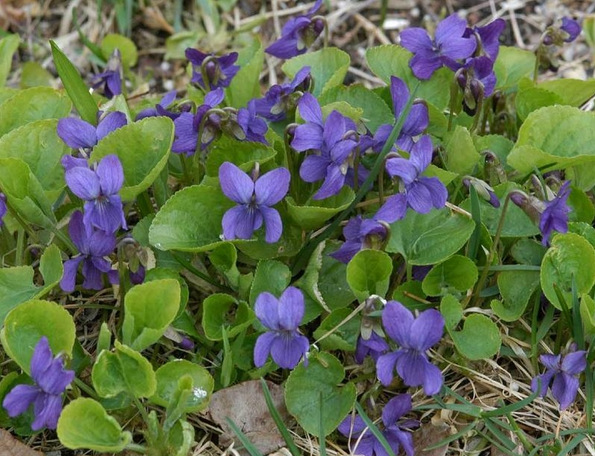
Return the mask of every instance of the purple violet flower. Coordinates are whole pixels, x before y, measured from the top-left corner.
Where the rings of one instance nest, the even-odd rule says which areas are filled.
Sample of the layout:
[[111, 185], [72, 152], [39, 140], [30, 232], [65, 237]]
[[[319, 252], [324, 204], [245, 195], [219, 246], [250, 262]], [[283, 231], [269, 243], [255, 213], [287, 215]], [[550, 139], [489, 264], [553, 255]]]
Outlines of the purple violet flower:
[[498, 55], [500, 45], [499, 38], [506, 26], [506, 22], [502, 19], [499, 18], [482, 27], [467, 28], [463, 35], [466, 39], [475, 36], [478, 42], [476, 52], [476, 56], [488, 56], [494, 63]]
[[120, 227], [127, 228], [121, 199], [118, 193], [123, 184], [124, 174], [119, 158], [115, 155], [106, 155], [98, 164], [94, 171], [86, 167], [80, 166], [69, 167], [65, 165], [65, 179], [68, 186], [74, 194], [85, 201], [85, 212], [83, 220], [85, 225], [89, 229], [93, 226], [109, 233], [115, 233]]
[[580, 24], [576, 21], [568, 17], [562, 17], [562, 24], [560, 28], [562, 31], [566, 32], [567, 36], [563, 41], [569, 43], [575, 40], [581, 32], [581, 28]]
[[282, 29], [280, 38], [264, 50], [269, 54], [282, 59], [288, 59], [296, 56], [305, 53], [308, 47], [311, 46], [316, 39], [324, 29], [324, 23], [322, 19], [311, 19], [322, 5], [322, 0], [317, 0], [314, 5], [306, 14], [289, 19], [285, 24]]
[[475, 115], [477, 109], [480, 101], [487, 98], [492, 94], [496, 84], [496, 76], [493, 70], [494, 62], [488, 57], [482, 57], [472, 58], [468, 59], [464, 66], [456, 72], [456, 77], [458, 84], [463, 91], [463, 108], [466, 113], [471, 116]]
[[210, 115], [203, 123], [203, 119], [207, 112], [214, 108], [222, 102], [224, 97], [224, 93], [223, 89], [219, 88], [208, 93], [205, 97], [204, 104], [197, 108], [196, 114], [185, 112], [181, 114], [178, 118], [174, 120], [175, 132], [175, 139], [172, 146], [172, 152], [177, 153], [185, 153], [190, 156], [195, 153], [197, 147], [199, 130], [202, 122], [203, 128], [201, 138], [201, 150], [203, 150], [214, 140], [216, 135], [219, 130], [218, 118], [214, 115]]
[[105, 258], [113, 252], [116, 247], [116, 239], [114, 234], [85, 226], [83, 215], [80, 211], [76, 211], [72, 214], [68, 229], [70, 237], [81, 254], [64, 262], [64, 274], [60, 282], [62, 290], [69, 293], [75, 290], [76, 274], [81, 261], [83, 265], [82, 272], [84, 277], [83, 288], [97, 290], [103, 289], [102, 274], [108, 274], [108, 278], [111, 283], [117, 283], [117, 275], [111, 273], [111, 262]]
[[[429, 121], [428, 107], [423, 103], [414, 103], [412, 106], [408, 116], [403, 125], [396, 142], [398, 147], [408, 152], [410, 151], [414, 144], [413, 138], [419, 136], [428, 127]], [[390, 91], [392, 99], [395, 118], [398, 119], [401, 115], [410, 97], [410, 92], [405, 82], [397, 77], [391, 75], [391, 82]], [[374, 137], [375, 144], [372, 149], [376, 152], [380, 152], [391, 133], [393, 125], [386, 124], [379, 127]]]
[[297, 288], [289, 286], [278, 299], [270, 293], [264, 292], [257, 297], [255, 305], [255, 313], [259, 320], [269, 331], [259, 336], [254, 347], [254, 363], [256, 367], [262, 367], [270, 354], [273, 359], [281, 368], [292, 369], [299, 363], [300, 359], [304, 358], [304, 365], [308, 365], [306, 356], [309, 346], [308, 339], [299, 332], [298, 328], [304, 316], [305, 306], [303, 293]]
[[407, 29], [401, 32], [401, 45], [413, 53], [414, 55], [409, 64], [415, 76], [420, 79], [429, 79], [435, 71], [444, 65], [455, 71], [461, 66], [456, 60], [469, 58], [475, 50], [477, 44], [475, 39], [463, 37], [467, 27], [466, 21], [455, 13], [449, 16], [438, 24], [435, 33], [435, 40], [431, 39], [426, 30], [416, 27]]
[[[195, 49], [187, 48], [185, 52], [186, 58], [193, 64], [193, 73], [191, 82], [196, 83], [204, 89], [208, 91], [218, 88], [223, 88], [228, 87], [236, 73], [239, 71], [240, 67], [234, 64], [238, 57], [238, 53], [234, 52], [217, 57], [213, 54], [207, 54]], [[203, 76], [203, 70], [208, 80], [206, 85]]]
[[30, 364], [31, 376], [36, 385], [21, 384], [14, 387], [5, 397], [2, 404], [10, 417], [15, 417], [26, 412], [32, 403], [35, 417], [31, 426], [32, 430], [37, 431], [45, 427], [49, 429], [56, 429], [58, 419], [62, 411], [62, 394], [66, 388], [73, 380], [75, 375], [74, 371], [64, 369], [64, 362], [61, 355], [53, 356], [47, 337], [42, 336], [34, 349]]
[[355, 356], [354, 357], [357, 364], [362, 364], [366, 356], [370, 356], [376, 362], [380, 356], [389, 350], [389, 346], [383, 337], [379, 336], [376, 332], [372, 331], [370, 336], [368, 339], [364, 339], [361, 335], [358, 338], [356, 346]]
[[[357, 135], [355, 123], [336, 111], [331, 112], [323, 122], [321, 109], [317, 100], [311, 94], [307, 93], [302, 96], [298, 104], [301, 116], [308, 122], [297, 127], [290, 146], [299, 152], [314, 150], [315, 154], [307, 156], [300, 167], [300, 177], [306, 182], [311, 183], [324, 180], [322, 185], [312, 198], [316, 200], [323, 199], [338, 194], [346, 182], [353, 182], [353, 154], [358, 146], [358, 142], [352, 138]], [[359, 170], [365, 173], [363, 166]]]
[[[412, 409], [412, 403], [410, 394], [401, 394], [391, 399], [384, 407], [382, 413], [382, 422], [385, 428], [381, 431], [394, 453], [398, 454], [401, 448], [409, 456], [414, 456], [414, 448], [412, 435], [403, 429], [418, 426], [418, 422], [414, 420], [408, 420], [398, 424], [398, 420]], [[367, 427], [363, 419], [357, 415], [353, 418], [350, 414], [341, 423], [338, 428], [339, 432], [352, 441], [358, 441], [356, 447], [350, 450], [354, 454], [369, 456], [386, 456], [387, 452], [382, 445], [374, 435]]]
[[550, 385], [550, 382], [553, 396], [559, 403], [561, 410], [565, 410], [575, 399], [579, 386], [578, 375], [585, 370], [587, 365], [586, 358], [586, 351], [582, 350], [578, 351], [571, 350], [565, 356], [545, 354], [540, 356], [540, 361], [546, 368], [545, 373], [537, 376], [532, 381], [532, 392], [538, 391], [538, 379], [540, 380], [539, 395], [544, 398]]
[[[173, 112], [166, 109], [173, 104], [176, 98], [177, 91], [173, 90], [164, 95], [160, 102], [152, 108], [147, 108], [139, 112], [136, 117], [134, 121], [138, 121], [144, 118], [151, 117], [164, 116], [168, 117], [173, 120], [177, 119], [181, 114], [180, 112]], [[184, 107], [187, 107], [186, 111], [190, 108], [190, 104], [185, 104]]]
[[310, 74], [310, 66], [305, 66], [298, 72], [290, 83], [272, 86], [267, 92], [264, 97], [254, 100], [255, 104], [256, 114], [272, 122], [283, 120], [286, 116], [287, 112], [295, 108], [295, 97], [292, 97], [297, 89], [306, 81]]
[[6, 196], [2, 193], [0, 193], [0, 227], [2, 227], [3, 223], [3, 218], [6, 214], [8, 209], [6, 203]]
[[500, 202], [492, 187], [482, 180], [476, 178], [472, 176], [466, 176], [462, 178], [462, 182], [468, 189], [471, 186], [473, 186], [479, 196], [493, 206], [493, 207], [498, 208], [500, 207]]
[[245, 135], [245, 141], [259, 142], [268, 145], [268, 141], [266, 140], [265, 135], [268, 130], [268, 125], [265, 120], [257, 116], [255, 100], [250, 100], [248, 103], [247, 108], [239, 108], [237, 115], [237, 122], [241, 128]]
[[222, 191], [230, 199], [239, 204], [225, 212], [222, 221], [223, 232], [226, 239], [250, 239], [255, 231], [265, 224], [265, 239], [267, 243], [274, 243], [280, 239], [282, 232], [282, 221], [278, 211], [271, 207], [281, 201], [289, 191], [290, 173], [286, 168], [277, 168], [266, 173], [255, 180], [235, 165], [229, 162], [224, 162], [219, 169], [219, 179]]
[[84, 148], [91, 149], [102, 139], [110, 133], [126, 125], [127, 121], [125, 114], [119, 111], [115, 111], [109, 113], [99, 121], [97, 127], [83, 120], [74, 118], [64, 118], [59, 120], [57, 128], [57, 134], [68, 146], [75, 149]]
[[439, 342], [442, 337], [444, 329], [444, 319], [438, 310], [430, 309], [421, 312], [416, 319], [411, 312], [398, 301], [388, 301], [382, 313], [382, 320], [385, 331], [401, 347], [397, 350], [380, 356], [376, 362], [377, 376], [383, 385], [389, 386], [393, 379], [393, 373], [396, 367], [397, 372], [407, 386], [416, 386], [423, 385], [424, 392], [428, 395], [438, 394], [442, 386], [443, 379], [440, 369], [429, 362], [426, 351]]
[[387, 225], [401, 219], [405, 216], [407, 207], [406, 194], [397, 194], [388, 198], [385, 203], [371, 219], [364, 219], [360, 216], [353, 217], [345, 226], [343, 230], [343, 234], [345, 241], [338, 250], [329, 255], [342, 263], [348, 263], [361, 249], [376, 248], [380, 248], [388, 236], [389, 231]]
[[103, 93], [106, 98], [110, 99], [122, 93], [121, 64], [121, 56], [120, 52], [117, 48], [109, 58], [105, 71], [96, 75], [93, 77], [92, 86], [95, 89], [99, 88], [103, 86]]
[[422, 136], [419, 140], [413, 147], [409, 159], [399, 158], [391, 158], [386, 161], [386, 170], [393, 177], [398, 176], [404, 185], [406, 193], [406, 204], [418, 213], [428, 213], [433, 207], [437, 209], [443, 208], [449, 195], [443, 183], [437, 177], [422, 177], [421, 175], [429, 165], [431, 161], [433, 148], [431, 140], [429, 136]]
[[539, 224], [539, 228], [542, 234], [542, 244], [547, 247], [551, 235], [554, 230], [565, 234], [568, 230], [568, 215], [571, 210], [567, 204], [567, 200], [570, 194], [570, 181], [566, 181], [561, 187], [557, 195], [553, 200], [545, 202], [545, 208], [541, 214]]

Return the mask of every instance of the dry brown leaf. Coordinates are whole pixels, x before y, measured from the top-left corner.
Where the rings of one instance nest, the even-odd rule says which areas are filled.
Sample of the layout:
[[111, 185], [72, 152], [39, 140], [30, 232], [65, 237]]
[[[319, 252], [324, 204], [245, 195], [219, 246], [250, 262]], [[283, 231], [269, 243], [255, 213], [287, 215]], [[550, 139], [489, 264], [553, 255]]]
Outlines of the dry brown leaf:
[[149, 6], [143, 9], [143, 24], [150, 28], [159, 30], [163, 30], [171, 34], [174, 34], [174, 29], [167, 21], [164, 17], [160, 9], [156, 7]]
[[32, 449], [15, 438], [8, 432], [4, 430], [0, 429], [0, 455], [5, 456], [43, 456], [43, 453]]
[[[227, 446], [235, 441], [235, 447], [240, 446], [240, 443], [232, 430], [226, 421], [226, 417], [230, 418], [262, 454], [268, 454], [281, 448], [285, 443], [276, 426], [269, 412], [262, 390], [260, 380], [251, 380], [232, 387], [223, 389], [213, 394], [208, 410], [212, 420], [220, 426], [224, 432], [220, 438], [220, 445]], [[284, 403], [283, 388], [271, 382], [267, 382], [275, 406], [286, 424], [289, 417]]]
[[415, 452], [415, 456], [445, 456], [448, 450], [448, 444], [431, 450], [425, 450], [425, 448], [433, 445], [450, 436], [450, 428], [448, 425], [444, 424], [435, 425], [431, 423], [426, 423], [421, 426], [413, 435]]

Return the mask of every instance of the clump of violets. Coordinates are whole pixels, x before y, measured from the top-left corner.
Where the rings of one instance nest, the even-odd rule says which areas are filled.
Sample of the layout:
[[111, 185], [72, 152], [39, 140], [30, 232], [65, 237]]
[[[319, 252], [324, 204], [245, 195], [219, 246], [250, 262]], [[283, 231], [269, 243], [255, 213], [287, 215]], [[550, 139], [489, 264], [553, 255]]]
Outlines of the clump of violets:
[[429, 79], [435, 71], [444, 66], [456, 71], [461, 65], [458, 60], [469, 58], [476, 49], [477, 44], [474, 38], [466, 37], [467, 22], [456, 14], [452, 14], [437, 25], [434, 39], [431, 39], [426, 30], [418, 27], [409, 28], [401, 32], [401, 45], [413, 53], [414, 55], [409, 64], [415, 76], [420, 79]]
[[434, 309], [422, 311], [416, 319], [411, 312], [398, 301], [388, 301], [382, 313], [382, 321], [384, 329], [391, 339], [401, 347], [395, 351], [382, 355], [378, 358], [376, 366], [378, 378], [383, 385], [389, 386], [393, 379], [393, 373], [396, 367], [397, 372], [407, 386], [423, 386], [424, 392], [429, 395], [438, 394], [444, 381], [439, 368], [430, 363], [426, 351], [439, 342], [443, 335], [445, 321], [440, 312]]
[[[412, 403], [411, 396], [407, 394], [401, 394], [391, 399], [384, 407], [382, 413], [382, 422], [385, 428], [380, 431], [389, 444], [394, 454], [398, 454], [401, 449], [409, 456], [413, 456], [414, 452], [413, 438], [411, 434], [405, 430], [419, 425], [417, 421], [413, 420], [406, 420], [399, 423], [399, 420], [412, 409]], [[354, 454], [369, 456], [384, 456], [387, 454], [382, 444], [372, 432], [367, 427], [363, 419], [358, 415], [353, 416], [349, 414], [341, 423], [338, 428], [339, 432], [350, 439], [353, 442], [357, 442], [355, 447], [349, 450]]]
[[74, 166], [69, 168], [66, 164], [65, 178], [67, 185], [74, 194], [85, 201], [83, 219], [85, 226], [89, 228], [94, 227], [109, 233], [114, 233], [121, 227], [126, 229], [126, 222], [121, 199], [118, 193], [123, 184], [124, 178], [123, 168], [117, 155], [108, 155], [101, 159], [94, 170], [84, 166]]
[[[345, 184], [353, 184], [355, 178], [353, 164], [359, 143], [357, 139], [356, 126], [354, 122], [341, 114], [337, 111], [333, 111], [323, 120], [321, 108], [315, 97], [306, 92], [299, 101], [298, 106], [301, 115], [307, 122], [296, 127], [294, 136], [291, 142], [291, 147], [298, 152], [313, 151], [304, 160], [300, 168], [300, 177], [306, 182], [312, 183], [323, 180], [323, 184], [313, 196], [315, 200], [324, 199], [339, 193]], [[358, 179], [363, 179], [367, 173], [362, 165], [358, 170]]]
[[286, 22], [282, 29], [280, 38], [264, 50], [269, 54], [282, 59], [288, 59], [306, 52], [307, 48], [311, 46], [324, 29], [324, 19], [313, 16], [320, 8], [322, 4], [322, 0], [317, 0], [313, 7], [304, 15], [299, 16], [292, 18]]
[[193, 73], [191, 82], [195, 83], [207, 91], [228, 87], [234, 77], [241, 67], [234, 65], [238, 57], [238, 53], [234, 52], [217, 57], [213, 54], [206, 54], [196, 49], [188, 48], [185, 52], [186, 57], [191, 63], [193, 67]]
[[561, 354], [555, 355], [545, 354], [540, 356], [540, 361], [546, 368], [545, 373], [537, 376], [532, 381], [532, 388], [533, 392], [539, 391], [539, 395], [544, 398], [551, 383], [551, 390], [554, 397], [559, 403], [561, 410], [566, 410], [575, 399], [579, 388], [579, 381], [578, 377], [585, 369], [587, 365], [586, 356], [586, 351], [582, 350], [576, 350], [576, 346], [572, 344], [570, 351], [563, 356]]
[[[405, 203], [415, 211], [419, 213], [427, 213], [433, 208], [439, 209], [445, 206], [448, 195], [448, 191], [442, 182], [436, 177], [426, 177], [422, 175], [431, 162], [433, 152], [433, 148], [431, 140], [429, 136], [423, 136], [413, 145], [409, 159], [399, 157], [391, 158], [386, 161], [386, 169], [391, 177], [399, 177], [405, 190]], [[394, 196], [389, 199], [391, 203]]]
[[77, 271], [81, 263], [83, 264], [82, 271], [84, 277], [83, 288], [88, 289], [99, 290], [103, 289], [103, 274], [107, 274], [111, 283], [118, 283], [117, 271], [112, 271], [110, 261], [104, 257], [111, 254], [116, 247], [116, 235], [85, 225], [83, 215], [80, 211], [76, 211], [72, 214], [68, 229], [70, 237], [80, 254], [64, 262], [64, 273], [59, 286], [66, 292], [72, 292], [75, 288]]
[[228, 198], [238, 204], [226, 212], [222, 220], [223, 234], [226, 239], [250, 239], [255, 231], [265, 224], [265, 240], [269, 243], [277, 242], [281, 236], [283, 228], [282, 222], [279, 212], [272, 207], [283, 199], [288, 192], [290, 179], [290, 172], [285, 168], [277, 168], [259, 176], [257, 167], [251, 177], [235, 165], [229, 162], [224, 162], [219, 169], [219, 179], [222, 191]]
[[31, 376], [35, 385], [16, 385], [5, 397], [2, 404], [10, 417], [15, 417], [24, 413], [33, 403], [34, 419], [31, 427], [35, 432], [44, 428], [55, 429], [62, 410], [62, 394], [66, 388], [74, 380], [75, 372], [64, 368], [64, 362], [61, 355], [53, 356], [47, 337], [43, 336], [36, 345], [30, 363]]
[[86, 149], [91, 149], [102, 139], [115, 130], [126, 125], [127, 121], [125, 114], [119, 111], [111, 112], [100, 118], [97, 127], [94, 126], [83, 120], [74, 118], [64, 118], [59, 120], [57, 130], [58, 136], [70, 147], [77, 149], [81, 148]]
[[311, 67], [306, 66], [297, 72], [293, 80], [289, 83], [273, 85], [266, 93], [264, 97], [254, 100], [254, 105], [256, 114], [272, 122], [283, 120], [286, 116], [288, 111], [289, 112], [296, 108], [298, 98], [302, 95], [299, 91], [300, 88], [305, 89], [308, 84]]
[[255, 304], [255, 313], [260, 322], [269, 330], [258, 337], [254, 349], [254, 363], [256, 367], [263, 367], [270, 353], [272, 358], [281, 368], [292, 369], [304, 358], [304, 364], [308, 364], [306, 356], [309, 346], [308, 339], [298, 331], [299, 326], [303, 318], [305, 310], [304, 294], [297, 288], [289, 286], [278, 299], [269, 292], [262, 292], [257, 298]]

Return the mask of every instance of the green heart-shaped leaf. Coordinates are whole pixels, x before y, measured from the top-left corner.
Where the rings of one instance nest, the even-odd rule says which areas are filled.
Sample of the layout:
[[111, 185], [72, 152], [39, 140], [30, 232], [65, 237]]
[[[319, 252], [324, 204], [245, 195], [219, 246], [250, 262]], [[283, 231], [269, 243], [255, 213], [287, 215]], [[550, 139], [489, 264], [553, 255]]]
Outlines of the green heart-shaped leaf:
[[100, 403], [92, 399], [80, 397], [70, 402], [63, 410], [58, 421], [57, 432], [61, 444], [71, 449], [78, 449], [83, 448], [101, 452], [120, 452], [133, 440], [130, 432], [124, 431], [116, 420], [107, 413]]
[[292, 371], [286, 383], [285, 398], [288, 411], [295, 417], [304, 430], [309, 433], [320, 437], [320, 422], [323, 426], [324, 437], [331, 433], [347, 415], [353, 406], [356, 398], [356, 391], [354, 383], [349, 383], [343, 386], [339, 386], [345, 377], [345, 372], [341, 362], [333, 356], [321, 351], [314, 359], [310, 359], [307, 368], [301, 363]]

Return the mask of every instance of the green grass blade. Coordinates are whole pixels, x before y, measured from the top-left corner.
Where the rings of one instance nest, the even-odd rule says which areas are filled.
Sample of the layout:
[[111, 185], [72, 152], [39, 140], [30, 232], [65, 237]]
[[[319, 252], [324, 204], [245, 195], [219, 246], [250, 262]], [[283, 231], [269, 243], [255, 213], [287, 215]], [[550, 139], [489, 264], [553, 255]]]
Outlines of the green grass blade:
[[449, 444], [451, 442], [457, 440], [474, 428], [478, 422], [478, 420], [475, 420], [465, 427], [458, 432], [443, 439], [425, 448], [424, 447], [424, 451], [430, 451]]
[[244, 447], [248, 452], [252, 456], [263, 456], [261, 452], [253, 445], [247, 437], [237, 426], [229, 417], [226, 417], [226, 421], [233, 431], [237, 436]]
[[355, 407], [358, 413], [365, 423], [369, 429], [380, 443], [389, 456], [395, 456], [395, 454], [384, 436], [377, 427], [367, 415], [359, 403], [356, 400]]
[[97, 125], [97, 116], [98, 108], [90, 93], [88, 88], [76, 68], [59, 48], [54, 41], [50, 40], [51, 49], [55, 66], [57, 71], [66, 91], [83, 120], [93, 125]]
[[301, 456], [300, 452], [292, 438], [279, 413], [274, 404], [270, 391], [266, 382], [262, 377], [261, 382], [263, 392], [267, 406], [272, 417], [277, 427], [286, 443], [288, 448], [293, 456]]
[[471, 205], [471, 210], [472, 218], [475, 223], [475, 227], [473, 232], [469, 241], [469, 246], [468, 257], [475, 261], [480, 244], [481, 232], [481, 216], [479, 198], [475, 189], [471, 184], [469, 190]]
[[6, 83], [7, 78], [11, 68], [13, 56], [18, 48], [20, 41], [19, 36], [15, 34], [7, 34], [4, 38], [0, 39], [0, 87], [4, 87]]
[[327, 456], [326, 447], [325, 434], [324, 430], [323, 407], [323, 403], [322, 392], [319, 392], [319, 437], [319, 450], [320, 456]]
[[511, 413], [520, 409], [524, 407], [534, 400], [538, 396], [537, 391], [528, 396], [524, 399], [515, 403], [506, 405], [495, 410], [488, 411], [481, 414], [482, 417], [487, 418], [502, 416]]

